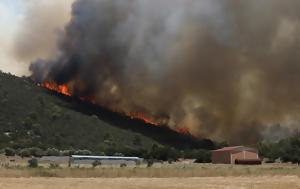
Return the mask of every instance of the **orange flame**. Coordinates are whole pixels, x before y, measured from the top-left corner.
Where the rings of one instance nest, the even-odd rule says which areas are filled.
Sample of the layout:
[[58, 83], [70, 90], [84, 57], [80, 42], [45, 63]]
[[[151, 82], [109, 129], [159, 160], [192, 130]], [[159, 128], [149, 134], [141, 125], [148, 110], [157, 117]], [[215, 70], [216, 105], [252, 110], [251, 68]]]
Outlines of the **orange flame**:
[[72, 96], [72, 95], [67, 85], [64, 84], [60, 85], [57, 84], [53, 82], [46, 82], [40, 85], [40, 86], [44, 87], [50, 90], [55, 91], [64, 95], [68, 96]]
[[128, 113], [124, 113], [128, 116], [132, 118], [130, 119], [138, 119], [144, 121], [146, 123], [157, 126], [162, 125], [158, 122], [157, 122], [154, 120], [150, 118], [146, 117], [145, 116], [144, 114], [135, 112], [126, 112]]
[[182, 128], [178, 128], [177, 127], [176, 132], [186, 135], [189, 135], [190, 134], [189, 129], [185, 127], [180, 127]]
[[[72, 94], [70, 91], [70, 90], [66, 84], [59, 85], [53, 82], [45, 82], [45, 83], [38, 85], [40, 86], [59, 93], [68, 96], [72, 96]], [[146, 123], [153, 125], [159, 126], [160, 124], [152, 119], [150, 118], [145, 117], [142, 113], [130, 112], [126, 112], [124, 113], [132, 119], [138, 119], [143, 121]], [[93, 104], [96, 104], [96, 102], [94, 98], [92, 97], [79, 97], [80, 100], [89, 102]], [[114, 111], [117, 112], [121, 113], [121, 111]]]
[[[72, 94], [69, 89], [67, 84], [63, 84], [61, 85], [57, 84], [54, 82], [46, 82], [38, 85], [45, 88], [46, 88], [50, 90], [55, 91], [61, 94], [68, 96], [72, 96]], [[136, 119], [141, 120], [148, 124], [155, 126], [160, 126], [163, 125], [159, 122], [154, 120], [154, 119], [147, 117], [142, 113], [134, 112], [130, 112], [116, 111], [115, 109], [115, 112], [123, 113], [132, 119]], [[97, 104], [95, 98], [91, 97], [78, 97], [80, 100], [89, 102], [93, 104]], [[179, 128], [175, 129], [176, 132], [187, 135], [190, 134], [188, 128], [184, 127]]]

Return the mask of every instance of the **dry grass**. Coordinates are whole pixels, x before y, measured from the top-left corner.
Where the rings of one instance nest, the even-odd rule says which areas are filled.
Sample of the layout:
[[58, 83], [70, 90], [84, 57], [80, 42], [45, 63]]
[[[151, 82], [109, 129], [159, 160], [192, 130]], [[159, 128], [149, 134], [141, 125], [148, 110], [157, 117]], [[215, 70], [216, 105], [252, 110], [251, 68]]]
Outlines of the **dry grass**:
[[154, 167], [149, 168], [143, 167], [128, 167], [124, 168], [114, 167], [86, 168], [57, 168], [53, 169], [47, 168], [42, 168], [32, 169], [24, 167], [20, 167], [0, 168], [0, 177], [41, 177], [86, 178], [95, 178], [99, 177], [110, 178], [129, 177], [136, 178], [151, 178], [192, 177], [225, 177], [248, 176], [300, 176], [300, 167], [295, 165], [284, 165], [280, 164], [276, 165], [244, 166], [232, 165], [223, 165], [201, 164], [181, 165], [183, 164], [174, 164], [172, 165], [157, 165]]
[[81, 189], [83, 188], [94, 189], [170, 189], [239, 189], [300, 189], [300, 167], [293, 165], [285, 165], [281, 164], [275, 165], [245, 166], [223, 165], [201, 164], [188, 164], [190, 165], [181, 164], [163, 165], [157, 164], [152, 168], [140, 167], [128, 167], [124, 168], [112, 167], [88, 168], [55, 168], [57, 169], [43, 168], [31, 169], [21, 166], [5, 168], [0, 168], [0, 189]]
[[300, 179], [295, 176], [286, 176], [280, 177], [278, 176], [274, 177], [266, 176], [264, 177], [252, 177], [248, 178], [242, 177], [216, 177], [194, 178], [83, 178], [85, 179], [79, 178], [0, 178], [0, 189], [61, 189], [59, 188], [68, 189], [81, 189], [85, 188], [90, 189], [99, 189], [97, 188], [106, 189], [170, 189], [168, 188], [177, 189], [271, 189], [300, 189]]

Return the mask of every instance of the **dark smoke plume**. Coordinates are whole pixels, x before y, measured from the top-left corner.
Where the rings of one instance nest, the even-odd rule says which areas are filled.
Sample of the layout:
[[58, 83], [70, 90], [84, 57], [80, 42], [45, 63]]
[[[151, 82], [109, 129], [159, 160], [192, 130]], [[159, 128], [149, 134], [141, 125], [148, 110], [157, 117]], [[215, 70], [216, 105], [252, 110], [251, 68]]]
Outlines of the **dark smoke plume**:
[[66, 27], [64, 36], [58, 43], [60, 52], [50, 60], [36, 60], [30, 67], [32, 78], [40, 82], [54, 82], [68, 85], [73, 94], [80, 96], [93, 96], [97, 103], [116, 110], [131, 112], [141, 112], [172, 127], [187, 127], [194, 136], [226, 140], [233, 142], [254, 143], [266, 133], [266, 129], [279, 124], [284, 128], [295, 128], [299, 121], [300, 105], [300, 90], [299, 86], [300, 76], [300, 0], [253, 0], [249, 1], [225, 0], [77, 0], [72, 6], [72, 19]]

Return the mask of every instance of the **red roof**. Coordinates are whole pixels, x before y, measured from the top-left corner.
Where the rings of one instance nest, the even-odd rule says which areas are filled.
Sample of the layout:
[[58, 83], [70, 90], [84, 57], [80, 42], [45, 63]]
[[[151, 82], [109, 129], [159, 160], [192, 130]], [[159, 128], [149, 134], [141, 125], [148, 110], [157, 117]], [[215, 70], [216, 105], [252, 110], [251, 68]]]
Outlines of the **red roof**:
[[223, 151], [221, 152], [226, 151], [231, 151], [241, 147], [244, 147], [242, 146], [233, 146], [231, 147], [225, 147], [217, 150], [213, 150], [216, 152], [220, 152]]

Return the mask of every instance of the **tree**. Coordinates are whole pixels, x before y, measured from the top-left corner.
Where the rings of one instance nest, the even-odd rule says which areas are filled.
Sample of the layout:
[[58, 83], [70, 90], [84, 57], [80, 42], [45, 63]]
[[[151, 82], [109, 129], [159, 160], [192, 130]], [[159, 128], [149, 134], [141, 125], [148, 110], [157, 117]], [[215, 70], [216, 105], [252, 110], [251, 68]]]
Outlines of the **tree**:
[[114, 153], [114, 156], [123, 157], [124, 157], [124, 154], [120, 153]]
[[271, 161], [275, 161], [276, 159], [280, 158], [283, 149], [280, 148], [280, 144], [278, 143], [274, 143], [267, 141], [263, 141], [265, 142], [261, 142], [257, 145], [260, 156], [267, 158]]
[[272, 161], [273, 161], [279, 158], [284, 162], [300, 163], [300, 138], [296, 136], [292, 137], [281, 140], [278, 142], [273, 142], [275, 143], [269, 142], [262, 142], [258, 144], [258, 146], [259, 152], [262, 157], [268, 158]]
[[26, 157], [30, 157], [31, 156], [31, 152], [29, 148], [25, 148], [25, 149], [20, 150], [19, 154], [22, 158]]
[[34, 120], [29, 116], [27, 116], [22, 123], [25, 128], [27, 129], [31, 129], [33, 124], [34, 124]]
[[34, 158], [33, 158], [29, 160], [28, 161], [28, 166], [31, 168], [37, 168], [38, 166], [38, 160]]
[[59, 150], [58, 150], [55, 148], [48, 148], [46, 151], [46, 155], [49, 156], [59, 156], [60, 154]]
[[133, 140], [133, 145], [140, 146], [142, 145], [142, 141], [140, 136], [139, 135], [135, 135], [135, 136]]
[[211, 155], [210, 151], [206, 150], [201, 150], [202, 149], [198, 150], [187, 150], [183, 152], [184, 158], [187, 159], [196, 159], [195, 162], [196, 163], [207, 163], [211, 162]]
[[195, 163], [210, 163], [211, 161], [211, 153], [209, 151], [203, 150], [199, 150], [197, 154], [197, 159], [196, 157]]
[[14, 156], [16, 153], [14, 149], [10, 148], [5, 148], [5, 155], [8, 156]]
[[111, 133], [106, 133], [104, 137], [104, 140], [111, 140], [112, 138], [110, 134]]
[[147, 166], [148, 168], [153, 166], [154, 162], [154, 160], [152, 159], [148, 159], [147, 162]]
[[45, 106], [45, 102], [43, 97], [39, 95], [37, 98], [38, 101], [41, 107], [42, 112], [43, 111]]
[[44, 155], [44, 151], [42, 149], [35, 147], [31, 147], [33, 148], [29, 148], [30, 152], [31, 155], [35, 157], [42, 157]]
[[76, 151], [74, 150], [63, 150], [62, 152], [61, 150], [61, 155], [64, 156], [69, 156], [74, 155]]
[[60, 118], [63, 114], [63, 112], [62, 108], [56, 105], [53, 105], [50, 111], [51, 111], [51, 116], [52, 120], [55, 120]]
[[90, 155], [93, 153], [91, 151], [87, 150], [79, 150], [75, 151], [75, 154], [78, 155]]
[[300, 138], [296, 137], [293, 137], [289, 139], [284, 143], [286, 144], [281, 146], [283, 146], [282, 160], [285, 162], [300, 163]]
[[148, 159], [154, 159], [159, 160], [173, 162], [171, 161], [176, 161], [180, 156], [180, 152], [175, 149], [176, 148], [165, 147], [161, 147], [156, 144], [154, 144], [151, 149], [147, 156]]

